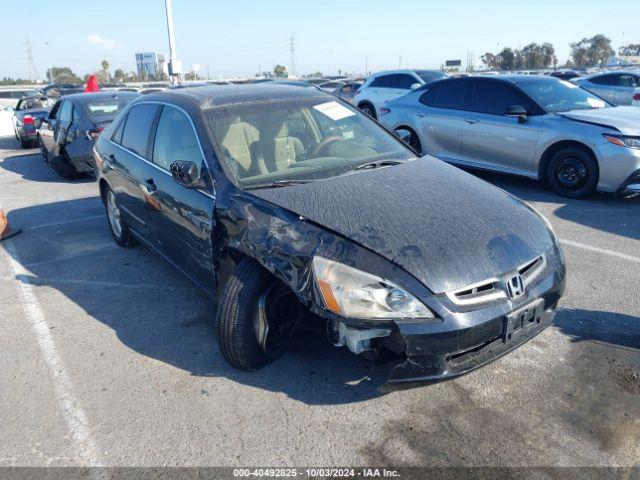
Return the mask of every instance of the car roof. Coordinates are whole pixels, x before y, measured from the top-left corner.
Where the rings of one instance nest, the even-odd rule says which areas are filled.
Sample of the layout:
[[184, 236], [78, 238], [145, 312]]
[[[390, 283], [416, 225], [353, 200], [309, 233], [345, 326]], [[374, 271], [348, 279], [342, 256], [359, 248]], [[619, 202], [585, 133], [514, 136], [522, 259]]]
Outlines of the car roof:
[[603, 75], [616, 74], [628, 74], [639, 75], [640, 73], [640, 69], [627, 69], [623, 70], [613, 70], [603, 71], [591, 74], [584, 78], [591, 78]]
[[140, 94], [136, 92], [120, 91], [109, 90], [111, 91], [88, 92], [78, 93], [66, 95], [62, 98], [65, 99], [77, 100], [82, 103], [86, 101], [95, 100], [100, 100], [112, 98], [137, 98]]
[[235, 105], [273, 100], [274, 98], [279, 99], [309, 98], [321, 96], [330, 99], [335, 98], [313, 86], [304, 84], [298, 85], [274, 82], [266, 82], [254, 84], [222, 85], [210, 85], [193, 88], [186, 87], [180, 89], [148, 94], [144, 100], [158, 100], [185, 99], [197, 104], [201, 109], [206, 109], [224, 105]]

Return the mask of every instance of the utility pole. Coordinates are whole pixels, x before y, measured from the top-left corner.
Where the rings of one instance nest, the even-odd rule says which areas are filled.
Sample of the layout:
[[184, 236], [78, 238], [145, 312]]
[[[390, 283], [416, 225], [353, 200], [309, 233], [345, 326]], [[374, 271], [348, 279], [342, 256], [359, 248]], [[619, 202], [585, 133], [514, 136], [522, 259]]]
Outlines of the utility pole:
[[368, 56], [365, 56], [365, 70], [364, 72], [365, 76], [368, 76]]
[[31, 82], [36, 83], [38, 75], [33, 55], [32, 45], [30, 40], [27, 35], [25, 38], [25, 43], [24, 43], [27, 56], [28, 68], [28, 77]]
[[402, 56], [399, 56], [398, 67], [399, 70], [402, 69]]
[[293, 34], [292, 33], [289, 39], [290, 47], [290, 69], [291, 77], [296, 79], [295, 51], [296, 51], [295, 39], [295, 35]]
[[181, 83], [181, 77], [182, 69], [181, 63], [178, 59], [177, 55], [173, 21], [172, 0], [165, 0], [166, 14], [169, 43], [170, 55], [169, 72], [172, 83]]

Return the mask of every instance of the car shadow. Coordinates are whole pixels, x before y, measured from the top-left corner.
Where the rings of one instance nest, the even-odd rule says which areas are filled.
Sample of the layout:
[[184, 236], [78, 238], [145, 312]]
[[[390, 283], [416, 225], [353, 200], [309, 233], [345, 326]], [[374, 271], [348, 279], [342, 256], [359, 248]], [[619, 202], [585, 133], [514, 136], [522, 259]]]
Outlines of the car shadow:
[[[55, 172], [49, 164], [42, 159], [38, 150], [24, 150], [25, 153], [11, 153], [0, 160], [0, 169], [20, 175], [23, 179], [36, 182], [59, 183], [68, 183], [73, 184], [90, 183], [95, 181], [91, 175], [84, 175], [77, 179], [72, 180], [68, 180], [61, 177]], [[40, 162], [40, 168], [34, 168], [34, 162]]]
[[618, 313], [565, 308], [561, 308], [556, 316], [554, 324], [560, 328], [561, 332], [569, 336], [572, 342], [583, 342], [587, 341], [610, 345], [640, 352], [640, 317]]
[[468, 170], [469, 172], [527, 202], [543, 202], [558, 205], [553, 214], [560, 219], [602, 231], [634, 239], [640, 239], [640, 222], [632, 219], [639, 219], [640, 195], [624, 197], [607, 194], [595, 194], [585, 199], [570, 199], [559, 196], [549, 189], [544, 183], [527, 178]]
[[[233, 381], [262, 389], [278, 392], [308, 404], [341, 404], [361, 401], [382, 395], [379, 387], [386, 382], [388, 371], [386, 365], [371, 369], [345, 348], [333, 347], [323, 335], [304, 331], [297, 335], [291, 348], [280, 358], [257, 372], [237, 371], [225, 361], [218, 348], [214, 323], [215, 302], [149, 248], [141, 246], [129, 249], [119, 248], [111, 237], [101, 201], [97, 196], [15, 209], [9, 212], [9, 223], [22, 226], [24, 232], [10, 241], [11, 247], [7, 250], [29, 273], [17, 276], [16, 280], [39, 287], [50, 287], [61, 293], [94, 319], [111, 328], [121, 343], [139, 354], [203, 377], [226, 377]], [[63, 335], [66, 322], [56, 326], [56, 332]]]

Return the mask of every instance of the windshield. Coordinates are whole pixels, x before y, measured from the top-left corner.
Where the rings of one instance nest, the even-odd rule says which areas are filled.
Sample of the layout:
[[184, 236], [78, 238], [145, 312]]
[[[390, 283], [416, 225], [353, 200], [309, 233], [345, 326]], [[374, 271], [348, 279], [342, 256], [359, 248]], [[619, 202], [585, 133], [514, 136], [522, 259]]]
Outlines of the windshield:
[[448, 75], [443, 72], [433, 71], [416, 71], [415, 73], [427, 84], [441, 79], [448, 78]]
[[326, 95], [293, 99], [256, 102], [227, 106], [216, 107], [205, 112], [208, 121], [220, 151], [225, 169], [235, 183], [242, 188], [268, 184], [272, 182], [317, 180], [336, 176], [353, 170], [358, 166], [372, 161], [385, 160], [406, 160], [416, 157], [409, 149], [370, 119], [356, 109], [333, 100]]
[[599, 97], [585, 90], [574, 84], [567, 81], [544, 79], [545, 80], [529, 81], [518, 83], [519, 87], [546, 110], [552, 113], [563, 112], [573, 110], [603, 108], [610, 106], [609, 104]]

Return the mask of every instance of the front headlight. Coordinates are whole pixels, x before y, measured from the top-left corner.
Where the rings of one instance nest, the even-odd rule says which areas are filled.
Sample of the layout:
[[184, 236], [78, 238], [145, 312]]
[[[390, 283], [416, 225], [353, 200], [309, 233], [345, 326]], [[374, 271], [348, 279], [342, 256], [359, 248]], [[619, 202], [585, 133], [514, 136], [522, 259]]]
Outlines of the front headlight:
[[421, 302], [412, 295], [392, 282], [335, 261], [317, 256], [313, 258], [313, 269], [316, 282], [326, 308], [335, 313], [346, 317], [370, 319], [416, 318], [434, 318], [434, 314]]
[[630, 148], [640, 149], [640, 137], [636, 136], [613, 135], [611, 134], [602, 134], [609, 142], [619, 146]]

